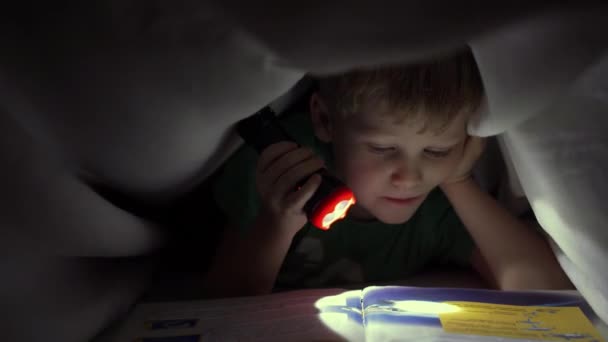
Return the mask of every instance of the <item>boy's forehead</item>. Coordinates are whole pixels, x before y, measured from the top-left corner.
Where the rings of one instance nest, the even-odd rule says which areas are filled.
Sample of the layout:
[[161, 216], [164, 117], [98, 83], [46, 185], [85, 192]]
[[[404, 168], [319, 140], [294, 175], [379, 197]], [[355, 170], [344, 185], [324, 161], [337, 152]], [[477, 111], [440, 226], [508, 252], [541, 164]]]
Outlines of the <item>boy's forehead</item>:
[[394, 119], [384, 115], [374, 114], [356, 113], [342, 119], [342, 123], [347, 127], [352, 130], [363, 133], [377, 133], [385, 131], [390, 131], [395, 125], [395, 121]]
[[451, 121], [442, 127], [436, 128], [433, 122], [434, 118], [430, 117], [428, 113], [418, 113], [408, 116], [401, 120], [396, 118], [402, 118], [405, 116], [400, 116], [393, 113], [374, 112], [370, 112], [353, 114], [341, 120], [344, 125], [349, 129], [359, 134], [378, 135], [391, 135], [396, 136], [405, 134], [405, 133], [417, 135], [442, 138], [448, 140], [452, 139], [456, 140], [461, 138], [466, 132], [466, 127], [468, 115], [462, 114], [455, 115]]

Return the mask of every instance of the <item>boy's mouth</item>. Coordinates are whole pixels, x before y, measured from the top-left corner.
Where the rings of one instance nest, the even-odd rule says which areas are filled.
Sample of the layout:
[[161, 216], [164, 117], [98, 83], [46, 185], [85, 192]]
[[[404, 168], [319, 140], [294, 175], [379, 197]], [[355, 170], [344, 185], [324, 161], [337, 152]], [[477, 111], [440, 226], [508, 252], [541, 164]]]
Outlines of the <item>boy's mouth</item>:
[[410, 205], [415, 203], [423, 197], [422, 195], [418, 195], [420, 196], [410, 197], [399, 198], [397, 197], [382, 197], [382, 199], [390, 203], [391, 203], [399, 205]]

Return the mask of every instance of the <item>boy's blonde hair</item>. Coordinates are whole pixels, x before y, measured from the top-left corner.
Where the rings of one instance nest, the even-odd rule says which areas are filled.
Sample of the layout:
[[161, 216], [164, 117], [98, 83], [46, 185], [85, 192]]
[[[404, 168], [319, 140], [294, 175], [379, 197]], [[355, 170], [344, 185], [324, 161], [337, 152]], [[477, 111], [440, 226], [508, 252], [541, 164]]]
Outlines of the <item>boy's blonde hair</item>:
[[343, 117], [381, 106], [398, 122], [415, 119], [424, 119], [423, 131], [429, 128], [438, 133], [446, 128], [455, 116], [460, 113], [471, 114], [477, 110], [481, 103], [484, 91], [478, 68], [470, 50], [467, 49], [456, 54], [427, 62], [415, 64], [385, 66], [372, 69], [356, 69], [343, 74], [319, 78], [319, 94], [329, 108], [330, 112], [338, 114]]

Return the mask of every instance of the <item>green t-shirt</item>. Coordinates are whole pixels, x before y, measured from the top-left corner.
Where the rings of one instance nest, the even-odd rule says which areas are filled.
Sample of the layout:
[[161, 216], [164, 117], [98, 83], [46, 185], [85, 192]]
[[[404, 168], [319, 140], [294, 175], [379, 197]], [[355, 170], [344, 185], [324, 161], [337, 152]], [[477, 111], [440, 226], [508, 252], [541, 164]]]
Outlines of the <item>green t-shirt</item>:
[[[333, 224], [331, 230], [323, 231], [308, 224], [297, 234], [280, 271], [276, 286], [281, 287], [308, 287], [342, 285], [353, 283], [401, 280], [422, 270], [432, 264], [450, 264], [467, 267], [475, 244], [458, 218], [444, 194], [437, 189], [431, 192], [412, 218], [405, 223], [392, 225], [376, 221], [361, 222], [347, 217]], [[221, 170], [213, 190], [217, 204], [233, 225], [242, 230], [250, 229], [260, 207], [260, 200], [255, 183], [255, 171], [258, 155], [250, 146], [244, 146], [231, 156]], [[323, 158], [331, 170], [331, 147], [315, 138], [308, 113], [295, 112], [282, 117], [281, 122], [286, 131], [301, 145], [309, 147]]]

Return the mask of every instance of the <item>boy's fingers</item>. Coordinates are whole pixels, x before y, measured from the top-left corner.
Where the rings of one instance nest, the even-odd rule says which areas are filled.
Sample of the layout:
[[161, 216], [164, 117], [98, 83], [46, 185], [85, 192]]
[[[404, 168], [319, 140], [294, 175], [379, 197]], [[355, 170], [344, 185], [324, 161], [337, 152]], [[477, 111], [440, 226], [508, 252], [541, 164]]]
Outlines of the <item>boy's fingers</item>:
[[313, 174], [302, 186], [298, 191], [294, 191], [289, 194], [285, 197], [285, 207], [292, 210], [302, 210], [307, 201], [310, 199], [319, 186], [321, 182], [321, 176], [318, 174]]
[[286, 194], [295, 190], [297, 183], [303, 180], [323, 167], [323, 161], [317, 157], [305, 160], [294, 166], [286, 172], [281, 175], [278, 180], [274, 183], [273, 187], [276, 194]]
[[289, 141], [281, 141], [283, 142], [276, 143], [269, 146], [263, 150], [258, 160], [257, 166], [257, 170], [258, 174], [264, 173], [274, 162], [276, 160], [282, 156], [290, 151], [297, 149], [298, 145], [296, 143]]
[[256, 182], [257, 186], [257, 190], [259, 194], [262, 198], [266, 197], [269, 192], [270, 192], [271, 186], [271, 181], [265, 178], [258, 175], [258, 178]]
[[272, 181], [273, 184], [278, 182], [278, 181], [285, 173], [290, 172], [291, 169], [297, 166], [301, 163], [305, 162], [313, 158], [313, 152], [308, 149], [302, 148], [290, 151], [276, 159], [267, 169], [264, 173], [264, 177]]

